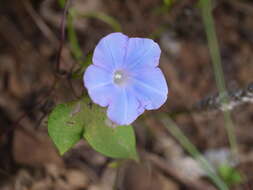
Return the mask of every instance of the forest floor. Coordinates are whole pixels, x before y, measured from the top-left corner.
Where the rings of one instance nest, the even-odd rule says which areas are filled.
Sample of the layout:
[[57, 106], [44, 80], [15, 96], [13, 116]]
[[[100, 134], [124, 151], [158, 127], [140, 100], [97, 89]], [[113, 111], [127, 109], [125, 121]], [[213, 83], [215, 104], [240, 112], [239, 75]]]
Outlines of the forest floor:
[[[68, 76], [77, 64], [71, 53], [69, 44], [66, 39], [63, 44], [60, 68], [60, 75], [56, 69], [56, 58], [61, 43], [60, 22], [62, 18], [63, 11], [56, 1], [50, 0], [28, 1], [12, 0], [0, 2], [0, 140], [0, 190], [106, 190], [114, 189], [127, 190], [177, 190], [181, 189], [198, 190], [212, 190], [216, 188], [196, 162], [182, 147], [157, 118], [152, 116], [152, 111], [147, 112], [133, 124], [137, 135], [137, 145], [142, 162], [138, 164], [130, 161], [118, 170], [109, 166], [113, 159], [105, 157], [91, 149], [85, 141], [79, 143], [62, 157], [58, 153], [47, 133], [47, 116], [55, 105], [64, 102], [73, 100], [80, 96], [85, 90], [81, 79], [72, 79]], [[164, 7], [162, 0], [106, 0], [75, 0], [71, 6], [83, 14], [102, 12], [116, 19], [121, 26], [124, 33], [130, 36], [151, 37], [161, 46], [162, 54], [160, 61], [161, 68], [165, 74], [170, 89], [168, 101], [158, 112], [164, 112], [171, 116], [175, 122], [189, 139], [208, 160], [217, 167], [225, 160], [232, 164], [242, 175], [241, 183], [230, 186], [234, 190], [253, 190], [253, 102], [238, 105], [232, 109], [231, 113], [238, 145], [238, 158], [231, 157], [228, 139], [224, 124], [223, 113], [215, 106], [209, 105], [207, 101], [208, 96], [214, 98], [218, 91], [216, 84], [200, 12], [195, 0], [183, 1], [176, 1], [169, 7]], [[213, 11], [220, 48], [226, 85], [232, 94], [244, 89], [252, 92], [253, 78], [253, 3], [249, 0], [216, 0], [214, 4]], [[99, 40], [107, 34], [113, 32], [111, 26], [97, 18], [80, 18], [74, 24], [84, 56], [93, 50]], [[192, 110], [193, 105], [199, 102], [198, 110]]]

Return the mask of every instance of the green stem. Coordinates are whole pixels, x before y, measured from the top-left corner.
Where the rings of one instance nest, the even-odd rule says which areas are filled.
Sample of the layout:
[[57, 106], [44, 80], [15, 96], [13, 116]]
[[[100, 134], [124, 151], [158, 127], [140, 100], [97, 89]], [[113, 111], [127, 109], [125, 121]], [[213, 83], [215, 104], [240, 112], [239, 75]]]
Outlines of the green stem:
[[83, 53], [79, 44], [76, 32], [74, 28], [74, 22], [75, 14], [74, 9], [70, 8], [69, 11], [69, 13], [67, 17], [67, 23], [68, 39], [70, 43], [71, 51], [74, 57], [79, 63], [80, 64], [82, 64]]
[[112, 29], [116, 32], [121, 32], [122, 30], [122, 28], [119, 22], [114, 18], [113, 17], [101, 12], [94, 12], [90, 13], [86, 13], [84, 14], [78, 13], [78, 15], [76, 16], [81, 17], [90, 18], [94, 18], [99, 20], [102, 21], [110, 26], [111, 26]]
[[201, 154], [197, 149], [183, 133], [177, 125], [170, 119], [166, 116], [164, 116], [161, 120], [164, 125], [170, 132], [179, 142], [184, 148], [184, 149], [190, 153], [192, 157], [196, 159], [207, 174], [209, 177], [217, 187], [221, 190], [227, 190], [229, 189], [227, 186], [220, 177], [216, 174], [215, 170], [212, 166]]
[[[229, 102], [229, 99], [226, 93], [225, 81], [224, 78], [223, 71], [221, 63], [221, 59], [219, 47], [217, 38], [215, 28], [214, 22], [212, 14], [212, 5], [210, 0], [200, 0], [199, 2], [200, 4], [202, 16], [206, 32], [208, 43], [210, 53], [212, 61], [213, 68], [214, 70], [216, 83], [219, 91], [220, 96], [222, 99], [222, 104], [225, 105]], [[237, 152], [237, 145], [234, 127], [233, 124], [229, 110], [225, 110], [224, 113], [225, 128], [226, 128], [230, 145], [231, 149], [231, 150], [235, 155]]]

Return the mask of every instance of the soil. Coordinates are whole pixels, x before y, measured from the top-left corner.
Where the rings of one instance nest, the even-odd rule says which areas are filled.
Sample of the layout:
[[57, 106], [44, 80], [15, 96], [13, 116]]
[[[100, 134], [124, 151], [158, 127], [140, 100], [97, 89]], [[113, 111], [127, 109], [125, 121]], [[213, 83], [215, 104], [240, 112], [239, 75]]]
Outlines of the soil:
[[[170, 89], [168, 101], [159, 110], [147, 112], [133, 124], [137, 138], [137, 147], [141, 157], [141, 163], [126, 161], [121, 168], [109, 167], [114, 160], [103, 156], [92, 149], [86, 142], [82, 141], [61, 157], [47, 134], [47, 116], [56, 104], [76, 99], [86, 93], [81, 78], [71, 79], [71, 73], [78, 68], [78, 62], [71, 53], [69, 41], [62, 38], [62, 28], [60, 24], [63, 18], [63, 10], [56, 1], [50, 0], [29, 1], [11, 0], [1, 2], [0, 9], [0, 190], [106, 190], [114, 189], [125, 190], [185, 190], [216, 189], [215, 185], [208, 179], [205, 173], [179, 142], [164, 126], [155, 113], [167, 113], [202, 154], [214, 164], [220, 164], [224, 159], [231, 163], [243, 176], [243, 180], [238, 184], [231, 185], [232, 190], [253, 190], [253, 88], [253, 3], [249, 0], [221, 0], [213, 1], [213, 12], [220, 49], [225, 80], [233, 106], [230, 110], [237, 140], [238, 152], [237, 159], [231, 155], [223, 114], [217, 95], [218, 91], [208, 48], [205, 31], [197, 1], [193, 0], [185, 1], [173, 0], [171, 5], [165, 6], [163, 0], [78, 0], [72, 1], [70, 7], [83, 14], [92, 13], [103, 13], [112, 17], [121, 25], [123, 33], [132, 36], [153, 38], [160, 46], [162, 50], [160, 66], [164, 73]], [[97, 18], [88, 17], [75, 20], [74, 25], [83, 54], [82, 60], [93, 50], [100, 38], [114, 31], [110, 25]], [[60, 62], [56, 61], [61, 46]]]

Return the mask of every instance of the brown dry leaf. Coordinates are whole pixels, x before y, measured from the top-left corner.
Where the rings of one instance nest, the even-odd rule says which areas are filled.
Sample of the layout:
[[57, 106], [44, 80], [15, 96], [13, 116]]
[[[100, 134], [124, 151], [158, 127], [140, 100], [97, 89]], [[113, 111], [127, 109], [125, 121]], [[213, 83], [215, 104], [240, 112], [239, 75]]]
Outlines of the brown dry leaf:
[[118, 178], [119, 180], [117, 185], [120, 190], [155, 190], [159, 189], [160, 190], [168, 190], [166, 189], [174, 190], [178, 190], [179, 188], [177, 184], [171, 179], [163, 176], [150, 165], [144, 164], [139, 164], [135, 162], [129, 161], [121, 168], [120, 167], [120, 172]]
[[19, 163], [31, 166], [35, 166], [36, 167], [47, 164], [54, 164], [59, 166], [63, 166], [63, 161], [62, 159], [57, 152], [47, 134], [39, 133], [35, 131], [29, 130], [15, 130], [13, 152], [15, 161]]
[[89, 179], [85, 173], [81, 171], [73, 169], [71, 169], [66, 172], [66, 179], [70, 186], [71, 186], [77, 189], [80, 188], [85, 188], [87, 187], [89, 183]]

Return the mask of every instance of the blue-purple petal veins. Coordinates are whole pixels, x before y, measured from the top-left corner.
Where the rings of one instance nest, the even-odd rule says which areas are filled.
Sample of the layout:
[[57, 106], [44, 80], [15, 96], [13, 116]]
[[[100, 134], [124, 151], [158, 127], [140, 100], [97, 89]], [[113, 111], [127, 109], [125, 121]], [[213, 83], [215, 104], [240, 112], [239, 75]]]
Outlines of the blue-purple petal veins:
[[140, 115], [146, 110], [158, 109], [160, 107], [166, 102], [168, 93], [168, 87], [164, 76], [162, 72], [158, 67], [161, 51], [159, 45], [150, 39], [144, 38], [131, 38], [121, 33], [113, 33], [106, 36], [100, 40], [94, 51], [93, 58], [93, 64], [88, 67], [84, 75], [84, 84], [88, 91], [89, 95], [93, 101], [103, 107], [107, 107], [108, 105], [107, 114], [108, 118], [119, 125], [127, 125], [132, 123]]

